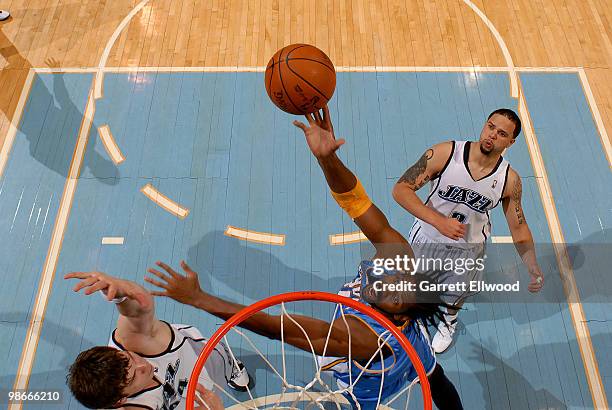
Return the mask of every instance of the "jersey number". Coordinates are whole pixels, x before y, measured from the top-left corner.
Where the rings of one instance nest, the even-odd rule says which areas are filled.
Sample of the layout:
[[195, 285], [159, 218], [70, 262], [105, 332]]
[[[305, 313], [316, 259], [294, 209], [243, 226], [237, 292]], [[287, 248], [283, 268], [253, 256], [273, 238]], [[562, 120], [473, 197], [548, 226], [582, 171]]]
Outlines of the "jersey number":
[[451, 217], [458, 220], [460, 223], [464, 223], [466, 219], [466, 215], [463, 214], [459, 212], [454, 211], [453, 213], [452, 211]]

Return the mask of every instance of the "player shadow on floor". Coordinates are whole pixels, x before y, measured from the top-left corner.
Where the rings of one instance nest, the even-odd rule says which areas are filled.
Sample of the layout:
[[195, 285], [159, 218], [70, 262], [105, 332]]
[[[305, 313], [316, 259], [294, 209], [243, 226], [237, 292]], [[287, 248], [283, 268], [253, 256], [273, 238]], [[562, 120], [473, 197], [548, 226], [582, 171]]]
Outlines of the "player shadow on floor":
[[[13, 31], [13, 36], [24, 31], [37, 32], [41, 28], [37, 26], [41, 21], [34, 21], [31, 17], [48, 16], [52, 9], [55, 16], [66, 15], [75, 16], [81, 14], [88, 5], [78, 2], [74, 4], [63, 4], [53, 7], [33, 8], [30, 3], [22, 9], [16, 8], [19, 4], [13, 4], [10, 9], [12, 16], [7, 20], [0, 23], [0, 54], [6, 63], [0, 71], [0, 109], [8, 120], [14, 123], [15, 119], [14, 115], [17, 107], [17, 103], [26, 81], [29, 70], [33, 68], [32, 63], [20, 53], [16, 46], [5, 34], [5, 30]], [[87, 27], [91, 29], [96, 28], [105, 23], [105, 19], [99, 18], [87, 19]], [[72, 35], [70, 30], [60, 32], [56, 30], [51, 33], [56, 42]], [[14, 16], [20, 16], [16, 21]], [[26, 46], [31, 47], [29, 41]], [[134, 28], [141, 31], [139, 27]], [[15, 25], [18, 27], [10, 27]]]
[[[76, 123], [82, 125], [83, 113], [75, 105], [70, 95], [65, 82], [65, 74], [60, 74], [53, 74], [53, 91], [49, 92], [44, 84], [36, 84], [36, 97], [44, 101], [50, 101], [46, 110], [42, 124], [43, 130], [38, 130], [41, 124], [36, 121], [22, 122], [20, 130], [28, 139], [30, 155], [47, 168], [64, 177], [68, 175], [78, 137], [79, 129], [72, 126]], [[106, 154], [100, 154], [96, 148], [99, 137], [94, 123], [89, 133], [88, 143], [81, 168], [80, 176], [87, 168], [95, 178], [106, 185], [117, 185], [120, 174], [118, 169], [112, 161], [105, 157]]]
[[[465, 308], [483, 311], [483, 306], [490, 305], [494, 311], [494, 320], [510, 318], [517, 324], [526, 324], [559, 315], [561, 310], [566, 310], [568, 301], [564, 289], [558, 266], [555, 252], [551, 244], [536, 245], [538, 260], [545, 277], [545, 284], [541, 292], [532, 294], [523, 288], [519, 297], [510, 293], [493, 296], [482, 293], [468, 299]], [[598, 231], [575, 243], [570, 243], [566, 246], [581, 302], [586, 303], [608, 303], [612, 297], [612, 277], [607, 274], [612, 263], [612, 254], [610, 242], [612, 235], [611, 228]], [[521, 280], [521, 287], [525, 288], [529, 277], [512, 244], [496, 246], [493, 251], [507, 255], [501, 258], [505, 263], [493, 270], [485, 270], [485, 278], [494, 282], [499, 278], [510, 275]], [[488, 260], [486, 267], [491, 267]], [[464, 315], [459, 315], [460, 322]]]
[[[571, 363], [567, 366], [562, 363], [557, 365], [554, 369], [544, 368], [542, 363], [535, 363], [529, 359], [546, 355], [547, 359], [558, 362], [562, 353], [570, 354], [568, 345], [563, 343], [553, 343], [522, 348], [511, 356], [503, 359], [498, 356], [468, 334], [457, 342], [470, 347], [461, 349], [462, 360], [468, 363], [474, 371], [461, 371], [456, 375], [456, 370], [448, 371], [452, 380], [464, 380], [463, 386], [469, 385], [469, 380], [475, 377], [482, 388], [482, 400], [486, 405], [485, 409], [510, 408], [542, 408], [560, 410], [570, 408], [588, 408], [592, 405], [585, 379], [584, 384], [587, 391], [582, 393], [579, 387], [580, 381], [575, 372], [581, 372], [584, 380], [584, 371], [582, 366], [576, 367]], [[535, 387], [535, 384], [554, 384], [559, 391], [555, 393], [545, 388]], [[610, 336], [596, 335], [592, 337], [594, 344], [602, 343]], [[523, 374], [515, 368], [520, 365], [537, 368], [536, 372], [523, 370]], [[566, 391], [568, 383], [576, 388], [573, 393]], [[563, 392], [560, 383], [561, 379], [565, 387]], [[564, 368], [571, 369], [571, 372], [564, 372]], [[535, 382], [528, 379], [540, 379]], [[493, 343], [486, 343], [490, 347]], [[575, 355], [575, 360], [580, 360]]]
[[[79, 129], [83, 121], [83, 113], [74, 104], [65, 83], [64, 74], [53, 74], [53, 90], [49, 91], [40, 79], [34, 78], [28, 101], [24, 110], [38, 105], [31, 100], [35, 95], [40, 102], [47, 102], [46, 106], [40, 108], [41, 112], [34, 113], [41, 117], [37, 120], [24, 121], [29, 112], [24, 112], [18, 129], [27, 139], [30, 156], [50, 170], [66, 178], [68, 175], [78, 137]], [[118, 184], [119, 171], [113, 162], [95, 150], [98, 138], [96, 127], [91, 127], [88, 144], [81, 170], [88, 169], [95, 178], [107, 185], [114, 185]], [[19, 95], [25, 84], [27, 74], [19, 75], [14, 74], [17, 69], [28, 70], [33, 67], [19, 52], [0, 26], [0, 52], [9, 64], [0, 71], [0, 84], [18, 82], [13, 92]], [[14, 120], [17, 97], [2, 96], [4, 90], [0, 90], [0, 108], [8, 119]], [[53, 68], [59, 67], [59, 62], [49, 58], [46, 63]], [[19, 132], [14, 144], [18, 144]]]
[[[68, 408], [67, 404], [72, 397], [66, 384], [66, 378], [68, 369], [78, 354], [82, 351], [97, 345], [105, 345], [108, 340], [104, 340], [96, 343], [84, 337], [73, 328], [64, 326], [45, 318], [38, 349], [45, 345], [52, 345], [53, 356], [36, 356], [32, 371], [38, 366], [42, 367], [46, 365], [54, 370], [32, 373], [29, 379], [28, 389], [49, 391], [60, 390], [64, 401], [57, 408]], [[30, 316], [28, 312], [9, 312], [0, 314], [0, 333], [7, 334], [7, 327], [11, 327], [27, 329]], [[0, 374], [0, 386], [7, 388], [14, 385], [16, 373]], [[11, 371], [17, 370], [18, 363], [12, 363]], [[49, 406], [54, 407], [52, 403], [45, 403], [45, 409]], [[24, 342], [15, 340], [15, 344]]]
[[311, 290], [337, 293], [343, 284], [354, 278], [359, 261], [355, 262], [354, 273], [350, 276], [335, 276], [324, 278], [316, 274], [288, 266], [277, 257], [270, 253], [269, 248], [265, 249], [265, 245], [248, 243], [226, 235], [221, 231], [214, 231], [208, 233], [195, 245], [189, 249], [186, 262], [198, 273], [202, 287], [210, 289], [217, 289], [213, 282], [224, 284], [250, 301], [260, 300], [271, 295], [285, 292]]

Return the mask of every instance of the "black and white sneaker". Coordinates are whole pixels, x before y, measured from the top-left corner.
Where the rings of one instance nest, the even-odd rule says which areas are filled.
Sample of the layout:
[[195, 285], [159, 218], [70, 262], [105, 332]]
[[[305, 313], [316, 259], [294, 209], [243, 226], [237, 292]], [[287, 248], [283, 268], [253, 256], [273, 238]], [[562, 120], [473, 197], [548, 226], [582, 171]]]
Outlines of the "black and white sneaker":
[[6, 20], [10, 17], [10, 13], [8, 11], [4, 10], [0, 10], [0, 21], [4, 21]]
[[250, 389], [249, 383], [251, 382], [251, 378], [242, 362], [236, 360], [237, 364], [232, 370], [231, 377], [227, 381], [227, 385], [234, 390], [241, 392], [246, 392], [248, 386]]

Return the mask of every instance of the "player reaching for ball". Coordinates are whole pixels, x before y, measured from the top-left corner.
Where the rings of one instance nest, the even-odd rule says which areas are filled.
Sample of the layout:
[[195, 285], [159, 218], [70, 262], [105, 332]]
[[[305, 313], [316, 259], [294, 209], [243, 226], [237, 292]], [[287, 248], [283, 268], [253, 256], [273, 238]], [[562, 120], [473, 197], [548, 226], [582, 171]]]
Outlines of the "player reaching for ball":
[[[169, 324], [156, 318], [153, 298], [144, 288], [131, 281], [121, 279], [99, 272], [75, 272], [65, 275], [65, 279], [80, 279], [74, 289], [75, 293], [83, 289], [86, 295], [102, 292], [108, 300], [114, 302], [118, 312], [117, 327], [112, 333], [108, 346], [96, 346], [80, 353], [70, 368], [67, 380], [70, 390], [78, 401], [86, 407], [96, 409], [108, 408], [123, 409], [151, 409], [176, 410], [185, 409], [185, 396], [190, 376], [199, 354], [206, 340], [194, 326]], [[223, 405], [219, 397], [212, 391], [214, 384], [227, 385], [236, 391], [246, 391], [251, 380], [243, 364], [232, 356], [225, 345], [220, 344], [215, 347], [215, 353], [198, 379], [197, 391], [202, 397], [196, 399], [198, 410], [222, 410]]]
[[[514, 143], [521, 130], [521, 121], [515, 112], [509, 109], [498, 109], [491, 113], [483, 127], [478, 142], [462, 141], [450, 141], [441, 143], [429, 148], [415, 164], [407, 170], [394, 187], [393, 195], [397, 202], [416, 217], [409, 235], [409, 240], [418, 256], [443, 260], [447, 258], [473, 260], [481, 257], [491, 230], [489, 212], [501, 202], [515, 246], [532, 278], [528, 288], [532, 292], [539, 292], [543, 285], [543, 275], [537, 262], [533, 238], [524, 216], [521, 202], [522, 192], [521, 178], [501, 154]], [[456, 327], [458, 311], [470, 293], [461, 291], [445, 292], [442, 300], [454, 306], [445, 313], [445, 321], [449, 325], [441, 325], [431, 343], [437, 353], [444, 352], [451, 344]], [[479, 279], [482, 270], [474, 269], [469, 272], [439, 271], [428, 273], [440, 283], [451, 284]], [[424, 204], [415, 193], [430, 181], [430, 193]]]
[[[312, 347], [318, 355], [327, 354], [320, 361], [324, 370], [333, 371], [338, 386], [345, 389], [345, 397], [356, 407], [363, 409], [374, 409], [380, 397], [384, 400], [399, 392], [405, 386], [418, 380], [414, 366], [397, 340], [391, 338], [384, 344], [382, 360], [378, 353], [379, 338], [387, 330], [372, 318], [348, 307], [342, 307], [345, 315], [337, 314], [332, 323], [329, 336], [330, 323], [306, 316], [292, 315], [292, 320], [284, 320], [284, 341], [310, 353]], [[356, 278], [341, 289], [340, 294], [369, 304], [390, 319], [399, 328], [412, 344], [425, 368], [431, 388], [433, 401], [439, 409], [462, 409], [461, 401], [455, 388], [437, 362], [422, 323], [435, 323], [442, 316], [440, 300], [434, 294], [422, 295], [417, 292], [382, 292], [375, 284], [417, 283], [423, 276], [397, 271], [385, 271], [376, 275], [372, 259], [360, 262]], [[333, 196], [338, 203], [352, 218], [376, 249], [375, 258], [393, 258], [397, 256], [414, 256], [406, 239], [391, 227], [384, 214], [372, 203], [358, 179], [338, 158], [335, 151], [345, 142], [335, 138], [327, 105], [321, 113], [307, 114], [309, 126], [297, 121], [293, 123], [304, 132], [309, 147], [322, 169]], [[212, 295], [200, 288], [197, 274], [182, 262], [183, 275], [160, 263], [166, 274], [152, 268], [148, 271], [158, 278], [144, 278], [150, 283], [163, 289], [153, 295], [170, 297], [180, 302], [194, 306], [226, 320], [245, 307]], [[281, 340], [281, 317], [259, 312], [239, 325], [266, 337]], [[372, 359], [370, 371], [366, 371], [348, 393], [349, 383], [358, 379], [360, 367]], [[350, 356], [356, 365], [346, 366]], [[304, 331], [309, 335], [309, 339], [304, 337]]]

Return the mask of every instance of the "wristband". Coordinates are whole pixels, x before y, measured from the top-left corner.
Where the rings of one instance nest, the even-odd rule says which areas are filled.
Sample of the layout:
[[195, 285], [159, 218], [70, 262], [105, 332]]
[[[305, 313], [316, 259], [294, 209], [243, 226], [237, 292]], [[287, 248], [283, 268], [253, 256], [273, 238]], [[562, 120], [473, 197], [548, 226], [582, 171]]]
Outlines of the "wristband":
[[356, 186], [350, 191], [342, 193], [336, 193], [332, 191], [331, 193], [333, 197], [343, 210], [353, 219], [357, 218], [364, 214], [372, 205], [372, 203], [360, 181], [357, 179]]
[[118, 304], [119, 304], [127, 300], [128, 298], [127, 296], [119, 297], [121, 298], [116, 298], [109, 300], [107, 299], [107, 295], [102, 291], [100, 291], [100, 295], [106, 300], [111, 303]]

